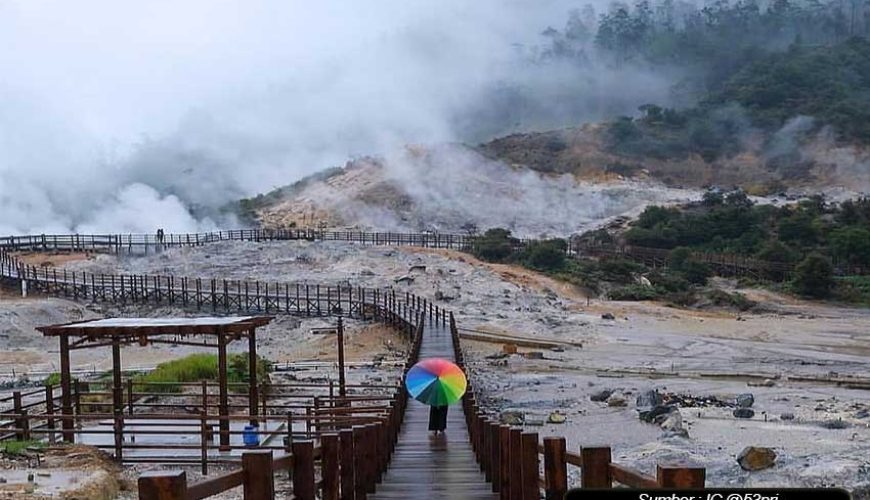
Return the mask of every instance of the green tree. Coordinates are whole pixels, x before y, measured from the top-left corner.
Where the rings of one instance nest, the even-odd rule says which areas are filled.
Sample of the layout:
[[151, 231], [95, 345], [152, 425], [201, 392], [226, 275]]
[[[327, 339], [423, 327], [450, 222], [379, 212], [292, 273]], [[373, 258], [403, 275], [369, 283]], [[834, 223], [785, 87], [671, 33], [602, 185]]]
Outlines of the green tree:
[[833, 271], [833, 267], [830, 261], [819, 253], [813, 253], [806, 257], [796, 268], [792, 282], [792, 286], [795, 292], [804, 296], [818, 298], [824, 298], [830, 296], [834, 286]]
[[513, 254], [517, 240], [511, 236], [511, 231], [501, 228], [488, 229], [483, 235], [472, 238], [472, 253], [477, 257], [484, 260], [492, 262], [502, 262]]
[[527, 266], [540, 271], [554, 271], [562, 268], [566, 257], [565, 253], [567, 246], [565, 240], [559, 239], [551, 239], [542, 241], [532, 242], [523, 252], [521, 259]]
[[854, 227], [836, 229], [830, 234], [829, 239], [831, 248], [833, 255], [852, 264], [866, 265], [870, 264], [870, 230], [864, 228]]

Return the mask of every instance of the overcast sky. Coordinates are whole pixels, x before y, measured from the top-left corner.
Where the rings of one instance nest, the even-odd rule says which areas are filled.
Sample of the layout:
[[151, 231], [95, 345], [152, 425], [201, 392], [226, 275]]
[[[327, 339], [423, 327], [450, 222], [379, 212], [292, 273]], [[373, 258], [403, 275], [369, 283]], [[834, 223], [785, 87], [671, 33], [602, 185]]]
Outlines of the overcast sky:
[[[457, 117], [483, 102], [492, 90], [504, 84], [543, 89], [534, 95], [554, 110], [565, 108], [559, 97], [571, 92], [578, 79], [570, 72], [536, 70], [525, 63], [516, 46], [541, 43], [540, 33], [547, 25], [563, 26], [568, 11], [581, 3], [562, 0], [295, 1], [151, 0], [144, 2], [110, 1], [0, 0], [0, 229], [1, 233], [75, 230], [145, 231], [162, 225], [171, 231], [208, 227], [214, 222], [189, 216], [189, 207], [213, 208], [225, 202], [291, 182], [310, 172], [340, 164], [355, 155], [383, 152], [409, 142], [467, 141], [468, 130], [456, 131]], [[474, 116], [459, 120], [474, 123]]]

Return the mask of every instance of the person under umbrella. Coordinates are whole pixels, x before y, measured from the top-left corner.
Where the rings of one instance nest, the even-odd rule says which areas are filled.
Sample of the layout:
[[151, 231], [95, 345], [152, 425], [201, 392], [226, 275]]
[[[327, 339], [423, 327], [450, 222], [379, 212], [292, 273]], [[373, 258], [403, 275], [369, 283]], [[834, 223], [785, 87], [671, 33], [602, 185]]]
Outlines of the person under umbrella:
[[446, 431], [448, 407], [446, 404], [442, 406], [431, 406], [430, 408], [428, 430], [433, 432], [437, 435]]
[[466, 391], [467, 383], [465, 375], [457, 365], [447, 360], [439, 358], [429, 358], [420, 361], [409, 370], [406, 379], [406, 386], [410, 395], [419, 401], [430, 406], [429, 424], [428, 429], [436, 434], [445, 432], [447, 423], [448, 405], [458, 402]]

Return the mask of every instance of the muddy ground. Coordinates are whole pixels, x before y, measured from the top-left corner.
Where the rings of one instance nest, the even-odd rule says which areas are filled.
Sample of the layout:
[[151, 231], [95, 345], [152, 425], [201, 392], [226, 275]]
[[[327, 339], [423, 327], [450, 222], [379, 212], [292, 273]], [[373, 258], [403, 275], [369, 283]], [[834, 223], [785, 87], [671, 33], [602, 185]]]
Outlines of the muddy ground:
[[[174, 274], [201, 277], [320, 283], [348, 282], [353, 285], [387, 287], [420, 294], [455, 312], [460, 328], [556, 342], [556, 349], [520, 347], [519, 352], [540, 351], [544, 359], [530, 359], [522, 355], [502, 356], [502, 343], [465, 341], [473, 375], [494, 410], [516, 410], [524, 414], [527, 426], [542, 435], [566, 435], [571, 450], [590, 444], [610, 443], [616, 461], [652, 473], [656, 462], [687, 461], [708, 467], [708, 484], [724, 486], [775, 485], [808, 486], [837, 485], [858, 491], [870, 485], [868, 391], [837, 386], [832, 379], [868, 377], [866, 357], [870, 349], [870, 311], [804, 302], [766, 292], [742, 290], [762, 305], [757, 313], [742, 313], [726, 310], [680, 310], [657, 304], [590, 300], [579, 290], [528, 271], [507, 266], [484, 264], [457, 252], [359, 246], [335, 242], [289, 242], [265, 243], [227, 242], [199, 248], [181, 249], [143, 258], [95, 257], [64, 263], [66, 267], [89, 271]], [[650, 389], [696, 398], [714, 397], [727, 407], [679, 408], [687, 438], [638, 419], [635, 396]], [[755, 472], [742, 471], [734, 458], [748, 445], [773, 447], [778, 456], [772, 468]], [[740, 420], [731, 415], [736, 394], [753, 393], [755, 417]], [[625, 407], [590, 401], [590, 396], [607, 388], [625, 400]], [[276, 326], [303, 336], [308, 323], [299, 327], [295, 318], [276, 319]], [[65, 301], [33, 301], [48, 309], [80, 307]], [[423, 264], [427, 269], [412, 273], [413, 282], [397, 284], [395, 279], [409, 274], [410, 266]], [[295, 357], [284, 342], [275, 340], [271, 352]], [[131, 349], [124, 359], [145, 364], [151, 360]], [[563, 413], [566, 423], [545, 423], [553, 410]], [[23, 307], [14, 300], [3, 300], [0, 307], [3, 312]], [[317, 347], [306, 347], [303, 356], [316, 356]], [[795, 381], [789, 377], [805, 377], [811, 381]], [[119, 311], [88, 311], [95, 314]]]

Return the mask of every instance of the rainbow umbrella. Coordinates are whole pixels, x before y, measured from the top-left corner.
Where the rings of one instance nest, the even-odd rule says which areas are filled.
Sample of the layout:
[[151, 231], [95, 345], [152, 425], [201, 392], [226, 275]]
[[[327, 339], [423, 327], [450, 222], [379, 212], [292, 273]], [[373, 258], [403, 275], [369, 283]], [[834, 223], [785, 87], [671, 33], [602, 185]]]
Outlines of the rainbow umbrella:
[[406, 378], [406, 386], [410, 395], [422, 403], [432, 406], [443, 406], [456, 403], [466, 391], [467, 383], [466, 376], [456, 364], [441, 358], [429, 358], [416, 363], [409, 371]]

